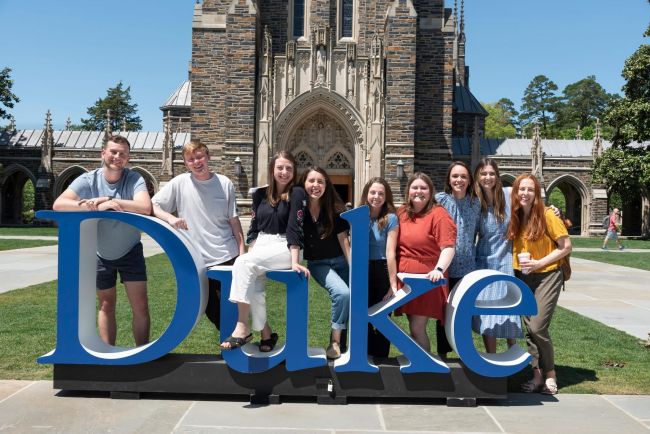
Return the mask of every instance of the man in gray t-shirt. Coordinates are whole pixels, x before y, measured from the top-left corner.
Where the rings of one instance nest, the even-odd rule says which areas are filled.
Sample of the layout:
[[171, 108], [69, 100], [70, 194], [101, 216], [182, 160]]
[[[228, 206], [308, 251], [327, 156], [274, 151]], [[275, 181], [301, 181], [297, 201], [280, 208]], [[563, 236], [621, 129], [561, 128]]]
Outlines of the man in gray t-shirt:
[[[102, 219], [98, 222], [97, 243], [97, 293], [99, 301], [98, 324], [99, 334], [102, 340], [110, 345], [115, 345], [117, 329], [115, 314], [116, 294], [116, 277], [118, 271], [124, 285], [133, 313], [133, 335], [137, 346], [148, 343], [150, 323], [148, 307], [145, 264], [139, 230], [130, 225], [110, 219]], [[151, 213], [151, 203], [145, 182], [139, 174], [126, 168], [129, 158], [130, 145], [127, 139], [121, 136], [112, 136], [103, 147], [101, 153], [103, 167], [84, 174], [73, 181], [70, 185], [54, 202], [53, 209], [57, 211], [125, 211], [147, 215]]]
[[[209, 168], [210, 156], [206, 145], [197, 140], [192, 140], [183, 147], [183, 159], [189, 173], [178, 175], [169, 182], [152, 198], [154, 215], [178, 229], [186, 230], [194, 245], [200, 252], [207, 268], [217, 265], [231, 265], [236, 257], [244, 253], [244, 241], [242, 228], [236, 209], [235, 189], [232, 182], [225, 176], [211, 172]], [[219, 281], [209, 280], [208, 301], [205, 312], [209, 320], [219, 329], [220, 313], [220, 285]], [[170, 214], [177, 212], [177, 216]]]

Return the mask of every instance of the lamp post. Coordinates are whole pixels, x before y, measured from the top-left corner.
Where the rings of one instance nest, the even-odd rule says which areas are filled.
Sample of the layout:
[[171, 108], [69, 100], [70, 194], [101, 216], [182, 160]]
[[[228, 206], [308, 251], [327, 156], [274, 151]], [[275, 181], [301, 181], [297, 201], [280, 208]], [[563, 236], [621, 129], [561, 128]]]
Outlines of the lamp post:
[[397, 161], [396, 166], [396, 175], [398, 179], [400, 179], [404, 177], [404, 163], [401, 159]]
[[241, 160], [239, 156], [237, 156], [234, 161], [234, 172], [236, 176], [240, 176], [242, 172], [242, 169]]

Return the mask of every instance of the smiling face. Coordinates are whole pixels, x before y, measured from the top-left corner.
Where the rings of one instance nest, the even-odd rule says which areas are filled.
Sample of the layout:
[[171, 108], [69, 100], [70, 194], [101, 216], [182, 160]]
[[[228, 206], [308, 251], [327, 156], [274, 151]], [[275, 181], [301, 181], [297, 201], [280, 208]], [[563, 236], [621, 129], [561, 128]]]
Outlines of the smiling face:
[[116, 143], [112, 141], [108, 141], [105, 147], [102, 149], [101, 154], [105, 168], [111, 171], [120, 171], [124, 169], [129, 160], [129, 148], [126, 144]]
[[535, 182], [531, 179], [526, 178], [521, 180], [517, 192], [517, 197], [519, 200], [521, 206], [527, 213], [531, 210], [534, 203], [535, 197]]
[[322, 197], [325, 192], [326, 188], [326, 179], [322, 174], [315, 170], [311, 170], [307, 175], [304, 185], [305, 190], [311, 202], [313, 200], [318, 201]]
[[280, 157], [276, 159], [274, 166], [273, 175], [276, 186], [279, 193], [283, 193], [285, 190], [288, 184], [290, 184], [293, 179], [294, 175], [294, 168], [292, 163], [290, 160]]
[[384, 204], [386, 200], [386, 193], [384, 185], [377, 183], [373, 183], [370, 187], [366, 198], [367, 202], [371, 208], [371, 213], [378, 215], [379, 212]]
[[462, 198], [466, 195], [470, 180], [470, 175], [466, 168], [460, 165], [456, 165], [451, 169], [449, 177], [449, 183], [451, 187], [453, 195], [458, 198]]
[[479, 171], [478, 182], [481, 187], [485, 190], [492, 190], [495, 188], [497, 176], [496, 171], [491, 165], [486, 165]]
[[184, 154], [184, 162], [187, 169], [191, 172], [193, 176], [200, 180], [206, 180], [210, 178], [209, 162], [210, 158], [208, 154], [202, 149], [198, 149], [192, 152], [188, 152]]
[[410, 185], [408, 194], [409, 200], [411, 203], [415, 212], [419, 212], [427, 206], [431, 198], [431, 191], [429, 187], [426, 182], [422, 179], [415, 179]]

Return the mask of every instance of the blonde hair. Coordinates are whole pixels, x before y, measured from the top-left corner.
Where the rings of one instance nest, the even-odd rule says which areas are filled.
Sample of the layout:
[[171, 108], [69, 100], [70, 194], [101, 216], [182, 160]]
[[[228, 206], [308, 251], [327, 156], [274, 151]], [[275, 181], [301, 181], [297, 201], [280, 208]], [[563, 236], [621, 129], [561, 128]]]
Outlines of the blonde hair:
[[200, 150], [205, 152], [206, 155], [209, 155], [209, 151], [206, 145], [198, 139], [192, 139], [183, 146], [182, 151], [183, 158], [185, 159], [187, 155], [195, 152]]

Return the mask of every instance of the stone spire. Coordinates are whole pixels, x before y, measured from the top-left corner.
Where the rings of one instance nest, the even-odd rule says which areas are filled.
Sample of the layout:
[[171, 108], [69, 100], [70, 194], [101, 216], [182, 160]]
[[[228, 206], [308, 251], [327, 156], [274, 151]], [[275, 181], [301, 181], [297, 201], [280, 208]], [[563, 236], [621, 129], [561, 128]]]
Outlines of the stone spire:
[[464, 33], [464, 0], [461, 0], [460, 15], [460, 34], [463, 35]]
[[582, 132], [580, 126], [578, 126], [576, 132], [576, 140], [582, 140]]
[[161, 171], [161, 175], [173, 175], [173, 137], [171, 121], [170, 116], [168, 111], [165, 116], [163, 124], [164, 130], [163, 152], [162, 159]]
[[103, 144], [105, 145], [112, 134], [111, 115], [111, 110], [107, 108], [106, 116], [104, 133]]
[[531, 151], [531, 173], [537, 178], [540, 183], [542, 187], [541, 193], [543, 198], [545, 197], [545, 188], [543, 176], [543, 155], [541, 138], [540, 133], [539, 126], [536, 122], [534, 128]]
[[121, 132], [124, 133], [127, 131], [127, 124], [125, 116], [122, 120], [121, 128]]
[[65, 126], [65, 130], [68, 131], [71, 129], [72, 123], [70, 118], [68, 115]]
[[596, 121], [594, 139], [593, 137], [592, 155], [594, 159], [602, 155], [603, 149], [603, 142], [601, 134], [601, 126], [599, 118], [597, 118]]
[[454, 0], [453, 14], [454, 28], [454, 33], [457, 37], [458, 33], [458, 0]]
[[12, 114], [10, 117], [10, 122], [8, 126], [8, 132], [11, 133], [15, 132], [16, 130], [16, 126], [15, 119]]
[[54, 145], [53, 133], [53, 129], [51, 119], [51, 113], [49, 109], [47, 110], [43, 134], [41, 142], [41, 164], [39, 168], [39, 172], [44, 173], [50, 173], [52, 166], [52, 149]]

